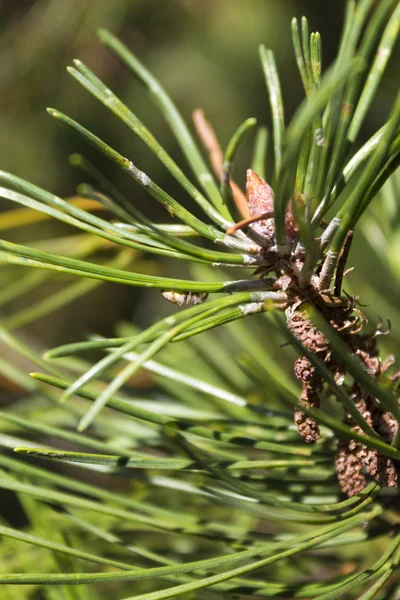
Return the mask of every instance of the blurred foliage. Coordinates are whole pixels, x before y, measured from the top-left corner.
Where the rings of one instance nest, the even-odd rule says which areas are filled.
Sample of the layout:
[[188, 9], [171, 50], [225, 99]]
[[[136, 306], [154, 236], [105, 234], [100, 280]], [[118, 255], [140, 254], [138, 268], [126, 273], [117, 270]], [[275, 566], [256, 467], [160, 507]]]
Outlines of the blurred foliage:
[[[169, 151], [173, 143], [161, 119], [147, 102], [145, 94], [120, 63], [96, 43], [95, 34], [97, 27], [104, 26], [118, 34], [161, 80], [188, 119], [194, 107], [202, 106], [215, 126], [223, 142], [227, 142], [237, 124], [250, 114], [264, 115], [266, 107], [263, 79], [255, 56], [260, 42], [276, 48], [283, 82], [283, 89], [288, 91], [288, 111], [293, 110], [301, 93], [301, 84], [293, 59], [288, 23], [291, 17], [307, 13], [311, 26], [324, 26], [324, 62], [328, 64], [334, 55], [342, 19], [342, 2], [328, 3], [323, 8], [324, 19], [317, 19], [321, 9], [316, 2], [287, 0], [249, 0], [244, 11], [241, 0], [115, 0], [111, 2], [100, 0], [38, 0], [34, 2], [5, 3], [0, 4], [2, 28], [0, 40], [1, 65], [0, 74], [2, 142], [0, 152], [1, 166], [49, 187], [73, 191], [74, 179], [66, 163], [67, 152], [79, 149], [79, 141], [68, 132], [60, 132], [58, 127], [50, 122], [43, 107], [56, 105], [67, 112], [79, 112], [89, 129], [106, 131], [110, 143], [116, 143], [122, 151], [129, 147], [131, 152], [142, 147], [119, 122], [104, 110], [94, 110], [94, 100], [69, 79], [62, 67], [78, 56], [93, 69], [129, 104], [133, 105], [144, 122], [151, 120], [151, 128]], [[166, 176], [153, 170], [159, 168], [154, 159], [151, 175]], [[152, 158], [150, 153], [146, 153], [146, 165]]]
[[[78, 56], [134, 110], [171, 155], [180, 162], [181, 154], [162, 117], [148, 101], [146, 92], [118, 60], [97, 43], [95, 34], [98, 27], [105, 26], [125, 42], [160, 80], [189, 123], [193, 108], [202, 107], [215, 128], [222, 144], [226, 144], [239, 123], [251, 115], [268, 124], [270, 118], [263, 77], [257, 57], [257, 46], [262, 42], [276, 50], [287, 114], [289, 118], [304, 93], [293, 56], [289, 23], [291, 17], [306, 14], [312, 29], [318, 29], [323, 37], [323, 63], [325, 67], [333, 60], [339, 39], [345, 0], [323, 3], [312, 0], [248, 0], [244, 5], [242, 0], [23, 0], [16, 2], [4, 0], [0, 4], [0, 164], [2, 168], [64, 196], [73, 195], [82, 175], [68, 165], [69, 153], [82, 151], [129, 197], [135, 193], [135, 204], [153, 218], [164, 218], [164, 210], [155, 203], [149, 203], [144, 191], [132, 186], [129, 179], [71, 132], [51, 120], [45, 112], [45, 106], [55, 106], [68, 114], [79, 117], [89, 130], [102, 134], [110, 145], [131, 156], [162, 187], [180, 198], [180, 188], [154, 156], [125, 126], [68, 77], [64, 67]], [[88, 329], [110, 334], [109, 324], [117, 316], [131, 318], [137, 302], [137, 292], [111, 286], [95, 298], [100, 304], [97, 324], [91, 308], [93, 294], [81, 302], [81, 311], [66, 309], [50, 320], [47, 330], [51, 343], [59, 341], [59, 335], [72, 340]], [[370, 136], [380, 123], [379, 114], [388, 112], [391, 91], [395, 82], [396, 55], [391, 62], [363, 131], [360, 143]], [[247, 144], [238, 156], [235, 177], [242, 185], [251, 156], [251, 145]], [[148, 298], [144, 298], [138, 319], [146, 322]], [[43, 228], [32, 230], [32, 235], [43, 235]], [[30, 326], [34, 334], [42, 330], [42, 322], [39, 327]], [[64, 230], [53, 223], [54, 233]], [[21, 234], [14, 232], [14, 239], [21, 241]]]

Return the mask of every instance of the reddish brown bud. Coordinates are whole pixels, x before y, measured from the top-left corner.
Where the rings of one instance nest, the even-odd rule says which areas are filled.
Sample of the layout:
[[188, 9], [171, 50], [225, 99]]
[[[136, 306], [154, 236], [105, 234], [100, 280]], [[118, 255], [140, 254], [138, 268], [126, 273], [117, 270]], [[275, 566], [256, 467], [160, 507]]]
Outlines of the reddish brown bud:
[[[257, 233], [264, 237], [269, 245], [274, 245], [274, 234], [275, 228], [273, 216], [274, 206], [274, 193], [272, 189], [265, 180], [251, 169], [247, 169], [246, 193], [250, 216], [255, 217], [267, 213], [271, 213], [271, 217], [259, 221], [252, 226]], [[292, 208], [289, 206], [286, 212], [286, 233], [289, 238], [296, 237], [296, 232]]]
[[[250, 216], [253, 217], [269, 212], [273, 213], [274, 207], [274, 193], [271, 187], [257, 174], [253, 170], [249, 169], [247, 171], [246, 192]], [[254, 230], [265, 238], [271, 244], [273, 244], [274, 230], [274, 221], [272, 215], [271, 218], [259, 221], [253, 225]]]

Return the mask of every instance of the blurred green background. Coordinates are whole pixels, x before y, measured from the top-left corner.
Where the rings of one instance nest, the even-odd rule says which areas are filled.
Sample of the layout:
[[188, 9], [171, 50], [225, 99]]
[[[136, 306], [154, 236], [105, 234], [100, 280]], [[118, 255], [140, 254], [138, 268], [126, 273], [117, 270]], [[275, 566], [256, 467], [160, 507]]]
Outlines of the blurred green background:
[[[311, 0], [112, 0], [3, 0], [0, 4], [0, 166], [62, 196], [73, 195], [83, 176], [68, 164], [69, 153], [80, 152], [89, 158], [136, 204], [150, 216], [158, 220], [166, 219], [164, 211], [128, 178], [70, 132], [48, 116], [44, 108], [52, 106], [75, 118], [122, 153], [129, 157], [155, 181], [184, 203], [183, 193], [155, 157], [131, 132], [72, 79], [64, 69], [76, 56], [88, 64], [138, 115], [181, 166], [185, 168], [180, 152], [162, 117], [148, 100], [146, 93], [123, 65], [100, 45], [96, 38], [96, 28], [106, 27], [118, 35], [160, 80], [189, 122], [193, 108], [201, 107], [214, 126], [222, 144], [226, 144], [236, 127], [247, 117], [254, 116], [262, 123], [269, 124], [269, 110], [263, 75], [259, 64], [258, 47], [261, 42], [275, 51], [282, 84], [287, 121], [304, 96], [292, 49], [290, 29], [290, 18], [307, 15], [311, 31], [322, 33], [324, 69], [335, 58], [346, 2]], [[120, 318], [133, 319], [143, 325], [153, 320], [155, 310], [169, 310], [152, 291], [148, 294], [120, 286], [103, 285], [101, 293], [97, 290], [29, 327], [31, 333], [43, 337], [46, 345], [82, 338], [89, 331], [112, 335], [114, 322]], [[397, 85], [395, 69], [399, 50], [391, 62], [361, 136], [360, 144], [385, 121]], [[382, 265], [373, 261], [373, 243], [367, 248], [361, 235], [353, 255], [362, 286], [382, 273]], [[38, 229], [13, 231], [8, 237], [22, 241], [57, 230], [59, 224], [48, 224]], [[234, 178], [243, 185], [251, 154], [251, 144], [247, 142], [238, 159]], [[397, 299], [395, 290], [392, 301], [389, 297], [382, 316], [389, 315]]]

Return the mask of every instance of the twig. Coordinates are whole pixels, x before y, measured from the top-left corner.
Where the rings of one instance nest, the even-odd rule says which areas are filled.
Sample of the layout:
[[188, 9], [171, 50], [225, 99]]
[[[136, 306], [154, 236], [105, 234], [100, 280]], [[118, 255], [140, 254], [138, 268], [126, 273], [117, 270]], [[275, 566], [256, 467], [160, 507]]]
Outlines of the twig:
[[248, 225], [265, 219], [272, 218], [274, 214], [273, 210], [268, 212], [266, 212], [259, 215], [255, 215], [246, 219], [244, 219], [236, 223], [234, 226], [227, 230], [226, 234], [231, 234], [240, 229]]

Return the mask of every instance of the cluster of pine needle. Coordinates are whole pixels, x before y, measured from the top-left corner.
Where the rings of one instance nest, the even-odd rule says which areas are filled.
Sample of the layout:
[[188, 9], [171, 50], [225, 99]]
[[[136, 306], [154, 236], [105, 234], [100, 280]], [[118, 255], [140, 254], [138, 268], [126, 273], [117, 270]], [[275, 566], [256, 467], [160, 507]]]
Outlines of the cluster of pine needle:
[[[237, 128], [224, 152], [202, 110], [193, 112], [195, 136], [161, 85], [129, 49], [108, 32], [99, 31], [99, 40], [131, 70], [164, 116], [190, 168], [190, 179], [140, 120], [83, 62], [76, 60], [68, 73], [147, 145], [182, 187], [177, 200], [107, 142], [58, 110], [47, 111], [115, 164], [169, 212], [164, 224], [151, 221], [82, 155], [73, 154], [70, 163], [92, 181], [79, 186], [76, 198], [66, 200], [1, 170], [0, 196], [23, 207], [0, 214], [0, 231], [11, 230], [50, 217], [73, 227], [75, 234], [21, 243], [0, 239], [1, 307], [46, 286], [50, 293], [2, 317], [0, 340], [6, 351], [0, 361], [1, 382], [11, 391], [17, 389], [19, 400], [0, 412], [0, 488], [10, 491], [21, 506], [25, 525], [17, 529], [3, 517], [0, 528], [2, 598], [161, 600], [167, 598], [288, 598], [395, 600], [399, 598], [400, 531], [399, 527], [400, 411], [396, 362], [396, 335], [370, 310], [393, 301], [400, 276], [399, 226], [400, 93], [374, 135], [360, 146], [359, 135], [397, 39], [400, 26], [400, 3], [393, 0], [348, 0], [337, 60], [322, 73], [322, 43], [318, 32], [309, 34], [307, 20], [292, 21], [293, 48], [306, 96], [287, 125], [274, 52], [259, 48], [271, 111], [271, 131], [249, 118]], [[102, 281], [153, 289], [171, 302], [169, 314], [142, 331], [131, 323], [116, 323], [116, 338], [106, 338], [88, 331], [88, 338], [46, 351], [26, 342], [23, 328], [96, 288]], [[351, 240], [361, 235], [389, 274], [379, 291], [363, 283], [361, 295], [351, 273]], [[254, 155], [244, 191], [233, 180], [235, 158], [247, 136], [255, 130]], [[171, 273], [176, 260], [185, 261], [188, 280], [146, 272], [145, 253], [166, 259]], [[266, 160], [268, 139], [272, 138], [273, 161]], [[138, 372], [149, 384], [142, 388]]]

